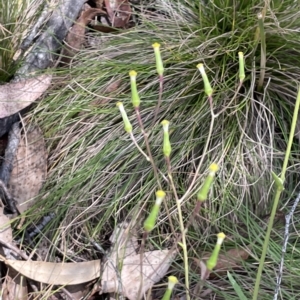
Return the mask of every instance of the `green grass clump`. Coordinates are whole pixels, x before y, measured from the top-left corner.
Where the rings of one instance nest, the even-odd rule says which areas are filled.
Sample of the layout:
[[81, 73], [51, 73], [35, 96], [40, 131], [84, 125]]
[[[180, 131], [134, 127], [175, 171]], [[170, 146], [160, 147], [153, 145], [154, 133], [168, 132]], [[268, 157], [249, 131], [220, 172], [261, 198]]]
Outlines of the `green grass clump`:
[[43, 0], [23, 0], [25, 1], [13, 0], [10, 1], [0, 0], [0, 39], [1, 43], [0, 48], [0, 82], [6, 82], [13, 76], [19, 65], [18, 59], [21, 53], [20, 52], [16, 53], [16, 49], [20, 47], [22, 41], [30, 32], [31, 27], [34, 23], [38, 16], [40, 7], [43, 7]]
[[[160, 122], [166, 119], [170, 121], [169, 137], [172, 148], [171, 155], [172, 177], [178, 198], [182, 199], [181, 206], [183, 223], [189, 220], [197, 199], [196, 195], [206, 176], [206, 170], [212, 162], [217, 162], [220, 168], [208, 197], [186, 233], [188, 257], [201, 258], [201, 253], [214, 251], [216, 233], [223, 231], [228, 238], [224, 242], [224, 251], [242, 246], [249, 250], [251, 259], [241, 263], [242, 267], [234, 277], [247, 299], [251, 298], [262, 248], [265, 225], [264, 216], [269, 214], [273, 202], [272, 171], [276, 174], [280, 172], [284, 158], [300, 76], [299, 4], [295, 1], [180, 1], [157, 1], [138, 8], [140, 25], [116, 34], [91, 33], [88, 38], [90, 46], [76, 55], [69, 69], [54, 69], [54, 87], [28, 116], [28, 120], [39, 123], [45, 135], [49, 151], [49, 174], [37, 206], [27, 214], [29, 222], [39, 218], [35, 211], [40, 208], [41, 214], [55, 211], [57, 216], [51, 227], [53, 245], [62, 245], [78, 254], [91, 246], [86, 242], [91, 238], [102, 244], [120, 220], [129, 219], [142, 232], [142, 222], [153, 204], [153, 196], [158, 186], [152, 165], [141, 154], [124, 129], [123, 121], [116, 108], [116, 103], [123, 102], [132, 126], [132, 133], [143, 151], [147, 152], [146, 133], [155, 165], [159, 171], [160, 188], [166, 192], [168, 200], [161, 208], [156, 227], [147, 241], [146, 248], [167, 247], [168, 237], [180, 231], [180, 220], [173, 191], [168, 183], [168, 167], [162, 154], [162, 135]], [[283, 227], [279, 225], [272, 233], [258, 299], [272, 299], [276, 282], [276, 269], [280, 260]], [[282, 299], [297, 299], [300, 286], [298, 279], [299, 247], [298, 238], [295, 233], [290, 239], [282, 285]], [[279, 207], [284, 210], [297, 188], [299, 169], [299, 140], [294, 141], [286, 174], [285, 189]], [[215, 299], [239, 299], [225, 275], [205, 283], [212, 291], [210, 296]], [[138, 72], [137, 85], [140, 99], [139, 110], [145, 132], [140, 131], [139, 121], [131, 107], [130, 83], [127, 76], [130, 69]], [[160, 52], [164, 65], [162, 91], [155, 64], [155, 57], [151, 45], [155, 42], [160, 43]], [[211, 104], [207, 99], [201, 74], [196, 67], [199, 63], [203, 65], [213, 91]], [[243, 52], [245, 63], [245, 77], [239, 90], [239, 52]], [[190, 266], [190, 290], [193, 298], [193, 289], [199, 281], [199, 272]], [[184, 268], [179, 260], [173, 267], [172, 273], [183, 283]], [[263, 13], [263, 34], [257, 17], [257, 13]], [[152, 125], [159, 98], [161, 97], [156, 123]], [[294, 226], [297, 231], [300, 227], [295, 216]], [[260, 43], [265, 37], [265, 54]], [[185, 290], [182, 285], [176, 288], [178, 293]], [[199, 164], [199, 177], [193, 177]], [[212, 107], [216, 117], [212, 123]], [[188, 189], [193, 180], [193, 187]]]

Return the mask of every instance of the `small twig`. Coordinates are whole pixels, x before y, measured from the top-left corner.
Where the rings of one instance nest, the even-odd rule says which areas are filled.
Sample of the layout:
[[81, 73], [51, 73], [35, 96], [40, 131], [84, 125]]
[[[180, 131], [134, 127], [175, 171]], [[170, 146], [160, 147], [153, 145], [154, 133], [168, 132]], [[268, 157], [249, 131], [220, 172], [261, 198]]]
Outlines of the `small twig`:
[[144, 281], [143, 274], [143, 266], [144, 254], [146, 241], [148, 237], [148, 232], [144, 231], [143, 236], [141, 243], [140, 252], [140, 283], [138, 293], [138, 299], [141, 299], [142, 294], [143, 282]]
[[152, 167], [159, 189], [161, 189], [161, 185], [158, 174], [157, 168], [154, 161], [151, 151], [149, 143], [148, 136], [144, 128], [142, 119], [140, 114], [140, 110], [139, 107], [136, 107], [135, 110], [140, 128], [144, 137], [144, 139], [147, 151], [148, 157], [152, 166]]
[[30, 259], [27, 255], [26, 253], [25, 253], [21, 250], [12, 244], [4, 241], [0, 238], [0, 244], [1, 244], [5, 247], [13, 251], [14, 253], [15, 251], [15, 255], [18, 256], [22, 257], [25, 260], [30, 260]]
[[285, 256], [287, 246], [289, 235], [289, 231], [290, 221], [298, 204], [300, 200], [300, 193], [299, 193], [290, 211], [285, 217], [286, 222], [285, 227], [284, 240], [282, 248], [282, 252], [280, 264], [279, 269], [279, 274], [277, 278], [277, 280], [274, 297], [275, 298], [272, 299], [277, 300], [281, 283], [283, 273], [283, 269]]

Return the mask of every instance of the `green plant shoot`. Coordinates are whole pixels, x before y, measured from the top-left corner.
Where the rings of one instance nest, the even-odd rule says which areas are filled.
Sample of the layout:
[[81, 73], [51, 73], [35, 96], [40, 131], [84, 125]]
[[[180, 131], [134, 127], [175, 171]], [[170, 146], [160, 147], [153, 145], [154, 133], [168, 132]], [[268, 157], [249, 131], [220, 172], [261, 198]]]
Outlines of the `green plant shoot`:
[[276, 188], [280, 191], [283, 191], [284, 189], [283, 180], [279, 177], [272, 171], [271, 173], [273, 178], [274, 179]]
[[243, 81], [245, 77], [244, 59], [244, 57], [243, 52], [238, 52], [239, 60], [239, 76], [240, 82], [244, 82]]
[[167, 290], [166, 290], [162, 299], [163, 300], [170, 300], [171, 298], [172, 291], [174, 288], [174, 287], [178, 281], [176, 277], [174, 276], [169, 276], [168, 279], [168, 285]]
[[119, 109], [121, 113], [123, 120], [124, 124], [124, 128], [126, 132], [131, 133], [132, 131], [132, 126], [128, 118], [127, 114], [125, 110], [122, 102], [118, 102], [116, 105]]
[[154, 205], [149, 215], [145, 221], [144, 224], [144, 230], [149, 233], [151, 231], [152, 231], [155, 225], [159, 211], [160, 206], [166, 194], [164, 191], [160, 190], [159, 189], [156, 193], [156, 200]]
[[209, 173], [204, 182], [197, 195], [197, 199], [202, 202], [207, 200], [208, 195], [209, 191], [212, 185], [215, 175], [218, 170], [219, 166], [215, 163], [214, 163], [210, 165], [209, 169]]
[[221, 248], [221, 246], [226, 236], [226, 235], [222, 232], [217, 235], [217, 242], [213, 251], [213, 252], [210, 257], [207, 261], [206, 266], [209, 271], [212, 271], [217, 264], [219, 252]]
[[129, 72], [130, 79], [131, 85], [132, 105], [133, 103], [134, 108], [138, 108], [140, 105], [140, 100], [139, 95], [137, 89], [136, 80], [137, 72], [133, 70]]
[[197, 67], [200, 72], [204, 83], [204, 87], [205, 93], [206, 93], [208, 97], [212, 96], [213, 90], [211, 86], [208, 78], [205, 71], [204, 66], [202, 63], [199, 63], [197, 66]]
[[163, 63], [162, 60], [160, 50], [160, 45], [159, 43], [156, 43], [152, 44], [152, 46], [154, 50], [156, 62], [156, 67], [158, 75], [162, 76], [164, 71]]
[[163, 152], [166, 157], [169, 157], [171, 153], [172, 147], [171, 149], [171, 144], [169, 138], [169, 121], [165, 120], [164, 119], [161, 123], [163, 127], [164, 134], [163, 143]]

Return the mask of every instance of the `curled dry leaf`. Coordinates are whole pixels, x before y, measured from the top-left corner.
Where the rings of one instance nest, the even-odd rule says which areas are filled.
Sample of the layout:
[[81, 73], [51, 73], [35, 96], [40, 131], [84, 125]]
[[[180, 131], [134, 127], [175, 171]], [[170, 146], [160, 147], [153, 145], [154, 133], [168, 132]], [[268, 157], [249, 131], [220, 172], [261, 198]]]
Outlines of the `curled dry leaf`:
[[22, 80], [18, 82], [13, 82], [2, 85], [0, 85], [0, 118], [5, 118], [18, 112], [28, 106], [42, 95], [47, 89], [50, 85], [52, 76], [48, 75], [43, 75], [33, 78]]
[[119, 28], [125, 28], [128, 24], [131, 14], [131, 7], [128, 1], [129, 0], [104, 0], [106, 9], [112, 25], [112, 27]]
[[156, 283], [164, 277], [171, 263], [174, 256], [170, 252], [169, 250], [158, 250], [154, 251], [143, 253], [143, 276], [141, 274], [141, 270], [140, 261], [141, 257], [139, 254], [126, 257], [122, 262], [122, 270], [118, 272], [118, 264], [109, 260], [106, 264], [103, 272], [101, 284], [103, 293], [119, 293], [131, 300], [137, 300], [142, 277], [143, 277], [142, 287], [141, 293], [142, 295]]
[[117, 225], [110, 237], [109, 239], [112, 245], [111, 250], [109, 257], [110, 260], [114, 261], [123, 257], [131, 256], [132, 255], [136, 255], [136, 250], [137, 250], [139, 246], [137, 237], [137, 233], [135, 227], [131, 228], [130, 223], [126, 221], [124, 221]]
[[9, 191], [15, 200], [17, 200], [20, 213], [24, 212], [27, 209], [34, 203], [31, 201], [27, 201], [38, 195], [40, 189], [46, 177], [47, 169], [47, 153], [43, 136], [41, 130], [37, 127], [32, 126], [27, 129], [20, 142], [14, 162], [13, 168], [8, 186]]
[[103, 10], [95, 8], [88, 8], [88, 9], [82, 12], [80, 16], [76, 22], [70, 30], [66, 38], [66, 46], [63, 50], [62, 53], [62, 57], [61, 61], [64, 63], [69, 63], [71, 59], [81, 48], [85, 40], [85, 30], [86, 30], [85, 26], [89, 24], [92, 19], [96, 16], [100, 14], [106, 14]]
[[5, 300], [12, 300], [19, 299], [26, 300], [28, 299], [28, 295], [27, 282], [25, 278], [13, 269], [9, 268], [2, 287], [2, 291], [3, 295], [2, 299]]
[[[112, 245], [112, 251], [105, 264], [102, 276], [101, 285], [103, 293], [119, 293], [131, 300], [135, 300], [138, 299], [138, 294], [141, 282], [141, 277], [143, 280], [141, 293], [142, 295], [156, 283], [164, 277], [175, 255], [168, 250], [159, 250], [143, 253], [143, 262], [142, 277], [141, 274], [141, 255], [136, 253], [138, 246], [137, 237], [137, 233], [133, 225], [127, 222], [121, 222], [115, 229], [110, 238]], [[120, 262], [122, 262], [122, 269], [119, 271]]]

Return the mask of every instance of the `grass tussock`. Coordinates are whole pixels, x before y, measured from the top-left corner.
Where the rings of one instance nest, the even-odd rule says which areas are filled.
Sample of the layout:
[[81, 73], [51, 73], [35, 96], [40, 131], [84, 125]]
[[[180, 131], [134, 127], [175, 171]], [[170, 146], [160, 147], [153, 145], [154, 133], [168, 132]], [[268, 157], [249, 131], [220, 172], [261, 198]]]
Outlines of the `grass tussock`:
[[[188, 220], [196, 201], [195, 196], [204, 179], [208, 166], [216, 161], [220, 168], [208, 199], [187, 233], [188, 256], [200, 258], [203, 251], [212, 251], [215, 243], [215, 234], [223, 230], [229, 238], [224, 242], [224, 250], [245, 246], [252, 255], [234, 276], [249, 300], [251, 297], [262, 247], [266, 216], [271, 210], [274, 193], [271, 172], [280, 173], [287, 143], [300, 75], [299, 4], [295, 1], [191, 1], [159, 0], [136, 8], [140, 24], [132, 29], [114, 34], [89, 33], [87, 40], [88, 46], [73, 59], [69, 69], [53, 69], [55, 79], [53, 88], [28, 116], [28, 120], [39, 124], [44, 132], [49, 152], [49, 174], [38, 203], [27, 215], [30, 222], [38, 219], [37, 209], [43, 214], [54, 211], [56, 216], [51, 225], [52, 252], [63, 245], [70, 256], [93, 249], [88, 242], [91, 238], [104, 245], [115, 224], [124, 219], [135, 219], [134, 225], [141, 231], [142, 223], [153, 204], [158, 185], [151, 166], [138, 151], [126, 133], [116, 103], [122, 100], [132, 124], [134, 134], [140, 146], [146, 148], [130, 99], [130, 83], [128, 73], [132, 69], [138, 73], [137, 82], [141, 100], [141, 113], [155, 163], [160, 171], [162, 188], [167, 194], [167, 206], [160, 213], [156, 229], [150, 236], [146, 248], [165, 248], [175, 232], [179, 232], [179, 223], [175, 199], [166, 178], [167, 169], [162, 152], [162, 128], [158, 121], [170, 120], [171, 162], [174, 181], [179, 198], [183, 196], [188, 189], [198, 164], [203, 162], [194, 188], [187, 194], [182, 204], [183, 220]], [[272, 235], [261, 284], [260, 299], [272, 299], [276, 280], [276, 270], [280, 260], [283, 224], [279, 222]], [[299, 299], [299, 269], [299, 246], [297, 234], [292, 234], [288, 247], [282, 286], [282, 299]], [[298, 189], [299, 165], [299, 141], [295, 140], [286, 176], [285, 190], [281, 199], [280, 208], [285, 213], [290, 206]], [[155, 41], [161, 44], [161, 53], [165, 68], [162, 100], [156, 124], [152, 123], [158, 98], [159, 85], [152, 46]], [[207, 282], [213, 292], [208, 296], [216, 299], [239, 299], [225, 276]], [[213, 104], [215, 112], [225, 110], [216, 118], [210, 137], [211, 113], [200, 74], [196, 67], [198, 63], [203, 63], [213, 88]], [[265, 14], [263, 23], [266, 43], [265, 72], [262, 92], [256, 91], [261, 69], [261, 48], [257, 15], [260, 11]], [[246, 77], [242, 88], [234, 98], [238, 82], [238, 51], [243, 51], [245, 56]], [[179, 256], [172, 268], [174, 274], [183, 282], [183, 266]], [[190, 285], [192, 292], [199, 279], [199, 274], [190, 266]], [[299, 231], [298, 209], [293, 222], [295, 232]], [[176, 291], [184, 290], [179, 284]]]

